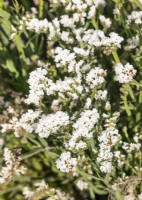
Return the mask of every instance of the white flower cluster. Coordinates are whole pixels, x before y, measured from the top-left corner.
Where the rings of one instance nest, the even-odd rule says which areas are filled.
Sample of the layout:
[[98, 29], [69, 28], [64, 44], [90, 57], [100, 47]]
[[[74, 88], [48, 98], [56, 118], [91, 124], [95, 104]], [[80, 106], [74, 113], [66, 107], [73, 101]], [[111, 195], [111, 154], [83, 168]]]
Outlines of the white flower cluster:
[[106, 28], [110, 28], [112, 24], [111, 20], [109, 19], [111, 18], [107, 18], [103, 15], [101, 15], [100, 14], [99, 19], [102, 25]]
[[98, 30], [89, 29], [83, 33], [85, 34], [79, 39], [83, 42], [85, 42], [92, 46], [97, 47], [95, 48], [102, 47], [104, 49], [104, 53], [108, 55], [114, 50], [116, 50], [116, 49], [121, 47], [121, 43], [124, 39], [117, 34], [118, 33], [111, 32], [109, 35], [109, 37], [105, 36], [104, 32], [100, 30]]
[[[63, 191], [59, 189], [57, 189], [56, 188], [54, 197], [56, 200], [75, 200], [74, 197], [73, 198], [70, 194]], [[51, 197], [52, 198], [48, 198], [47, 200], [51, 200], [54, 198]]]
[[23, 190], [23, 194], [25, 198], [26, 199], [30, 200], [31, 198], [34, 194], [34, 192], [29, 190], [29, 188], [28, 187], [24, 187]]
[[55, 51], [53, 57], [57, 68], [61, 68], [65, 70], [64, 71], [72, 72], [76, 73], [78, 77], [81, 77], [83, 73], [89, 69], [90, 69], [91, 66], [89, 64], [85, 64], [84, 60], [82, 59], [78, 61], [77, 62], [75, 58], [77, 58], [79, 56], [84, 58], [85, 57], [89, 56], [90, 52], [90, 49], [85, 50], [82, 48], [75, 47], [74, 46], [72, 54], [70, 50], [61, 48], [62, 47], [58, 47], [54, 49], [56, 50]]
[[81, 180], [78, 180], [76, 184], [77, 187], [82, 191], [82, 190], [86, 190], [88, 187], [88, 183]]
[[38, 18], [34, 18], [32, 19], [28, 22], [27, 22], [26, 26], [27, 24], [27, 29], [29, 30], [33, 30], [32, 31], [34, 30], [36, 33], [43, 32], [47, 32], [48, 28], [48, 23], [47, 19], [41, 20], [36, 19]]
[[[119, 115], [119, 113], [114, 113], [112, 118], [106, 119], [106, 125], [105, 123], [106, 128], [105, 130], [101, 132], [102, 133], [98, 136], [99, 146], [100, 148], [97, 160], [97, 162], [99, 162], [101, 166], [100, 165], [100, 170], [105, 173], [111, 173], [111, 172], [113, 168], [112, 162], [113, 156], [112, 147], [116, 145], [118, 143], [119, 139], [119, 133], [117, 129], [115, 127], [116, 123], [115, 125], [117, 119]], [[105, 117], [107, 117], [106, 115]]]
[[99, 118], [99, 114], [97, 110], [94, 108], [95, 109], [85, 111], [80, 114], [81, 116], [73, 125], [74, 131], [71, 137], [71, 138], [66, 145], [68, 149], [77, 149], [75, 150], [81, 149], [85, 149], [87, 146], [86, 142], [82, 141], [84, 139], [89, 139], [93, 137], [93, 132], [91, 131], [94, 127], [94, 125], [98, 122]]
[[75, 174], [74, 172], [76, 172], [77, 163], [77, 159], [76, 158], [72, 158], [71, 155], [72, 154], [68, 151], [69, 152], [63, 152], [60, 156], [60, 158], [56, 160], [56, 165], [58, 169], [62, 172], [66, 172], [67, 173], [72, 172], [74, 174]]
[[27, 21], [26, 26], [27, 29], [31, 31], [33, 31], [37, 33], [45, 32], [46, 33], [48, 32], [49, 34], [48, 39], [51, 40], [57, 35], [55, 34], [59, 34], [60, 36], [60, 25], [58, 19], [56, 18], [51, 22], [50, 23], [47, 19], [39, 20], [36, 18], [32, 18], [31, 20]]
[[36, 125], [36, 121], [39, 117], [41, 113], [40, 111], [34, 111], [30, 109], [31, 110], [29, 110], [21, 116], [20, 121], [22, 128], [28, 132], [28, 133], [32, 133], [33, 129], [34, 130]]
[[21, 159], [19, 153], [20, 155], [20, 151], [19, 149], [13, 150], [13, 152], [8, 148], [4, 148], [4, 160], [6, 164], [6, 166], [1, 168], [0, 175], [0, 184], [5, 183], [11, 179], [14, 175], [18, 175], [26, 173], [25, 172], [25, 168], [22, 166], [20, 166], [20, 161]]
[[98, 100], [106, 100], [107, 94], [108, 93], [107, 90], [98, 90], [96, 94], [95, 95], [95, 99]]
[[60, 128], [62, 127], [62, 129], [68, 125], [70, 123], [68, 114], [64, 113], [66, 112], [58, 111], [52, 114], [48, 114], [46, 115], [41, 113], [41, 111], [37, 111], [29, 110], [27, 112], [22, 115], [19, 121], [20, 121], [20, 127], [21, 127], [26, 131], [29, 133], [31, 133], [34, 131], [42, 138], [47, 138], [50, 134], [55, 133], [57, 133]]
[[142, 24], [142, 11], [132, 11], [132, 13], [126, 17], [128, 17], [128, 23], [130, 23], [134, 22], [136, 24]]
[[3, 133], [10, 132], [8, 131], [13, 130], [16, 137], [19, 137], [19, 135], [22, 125], [21, 127], [21, 122], [19, 120], [19, 113], [21, 116], [22, 111], [21, 109], [20, 113], [18, 109], [15, 109], [12, 107], [10, 105], [4, 113], [4, 115], [6, 119], [6, 121], [2, 121], [4, 122], [0, 123], [1, 129], [2, 127], [1, 132]]
[[55, 57], [54, 59], [56, 63], [56, 67], [62, 67], [68, 64], [75, 59], [76, 55], [75, 57], [75, 53], [70, 53], [70, 50], [66, 49], [62, 49], [61, 47], [57, 47], [55, 50]]
[[131, 153], [133, 151], [139, 151], [141, 147], [141, 143], [130, 143], [130, 144], [126, 142], [124, 142], [122, 148], [125, 150], [129, 153]]
[[136, 36], [132, 36], [134, 37], [128, 39], [127, 41], [127, 45], [125, 47], [126, 50], [129, 51], [133, 49], [136, 49], [139, 45], [139, 37], [137, 34]]
[[58, 6], [59, 6], [63, 5], [66, 12], [70, 12], [70, 11], [77, 15], [77, 14], [81, 13], [81, 19], [85, 18], [85, 17], [89, 19], [95, 17], [96, 11], [99, 7], [105, 7], [106, 3], [106, 1], [104, 0], [84, 0], [86, 1], [80, 0], [76, 0], [78, 1], [74, 0], [69, 1], [67, 0], [68, 1], [60, 0], [53, 0], [52, 2], [52, 6], [56, 8]]
[[140, 149], [142, 145], [141, 144], [141, 140], [140, 142], [139, 138], [137, 133], [133, 138], [134, 142], [129, 143], [127, 142], [123, 142], [122, 147], [123, 149], [129, 153], [131, 153], [135, 151], [135, 152], [140, 151]]
[[28, 98], [24, 101], [28, 104], [34, 103], [35, 105], [39, 105], [40, 103], [41, 98], [44, 96], [44, 89], [48, 87], [47, 82], [48, 84], [48, 80], [46, 76], [47, 75], [47, 71], [46, 70], [41, 68], [37, 68], [37, 69], [31, 72], [30, 75], [28, 82], [29, 84], [30, 89]]
[[43, 198], [45, 195], [49, 197], [45, 200], [54, 200], [52, 199], [59, 200], [74, 200], [74, 196], [73, 198], [70, 194], [63, 191], [59, 189], [51, 188], [47, 185], [43, 179], [41, 182], [33, 184], [36, 186], [36, 191], [30, 191], [28, 187], [24, 187], [23, 192], [23, 196], [24, 194], [25, 199], [29, 200], [37, 198], [38, 194], [40, 194], [40, 199], [42, 194]]
[[78, 98], [75, 92], [75, 91], [80, 94], [82, 93], [83, 87], [81, 86], [81, 82], [80, 78], [76, 77], [73, 78], [69, 77], [65, 77], [65, 79], [63, 81], [59, 80], [55, 83], [50, 79], [46, 77], [47, 73], [47, 71], [46, 70], [41, 68], [37, 68], [35, 71], [31, 72], [30, 77], [28, 81], [29, 85], [30, 85], [30, 89], [28, 97], [25, 101], [28, 104], [34, 103], [33, 104], [37, 105], [35, 106], [39, 106], [41, 101], [45, 94], [48, 96], [49, 96], [55, 93], [56, 92], [58, 92], [58, 95], [63, 98], [65, 97], [64, 94], [65, 93], [67, 94], [74, 99], [74, 98]]
[[[47, 32], [48, 34], [48, 40], [53, 40], [57, 37], [56, 36], [68, 44], [74, 42], [74, 36], [75, 36], [77, 40], [81, 42], [85, 42], [92, 46], [97, 47], [102, 47], [104, 51], [104, 53], [108, 55], [114, 50], [121, 47], [121, 43], [124, 39], [117, 34], [118, 33], [111, 32], [108, 37], [106, 36], [105, 36], [104, 32], [100, 30], [88, 29], [88, 30], [80, 28], [76, 27], [77, 22], [82, 22], [83, 26], [85, 23], [85, 19], [86, 15], [82, 15], [86, 12], [82, 12], [82, 14], [78, 13], [74, 13], [72, 18], [67, 15], [63, 15], [62, 14], [61, 19], [56, 18], [50, 22], [49, 23], [47, 19], [41, 20], [36, 19], [38, 18], [34, 18], [27, 22], [27, 24], [26, 28], [31, 31], [34, 31], [38, 33], [43, 32]], [[102, 16], [100, 16], [100, 20], [103, 26], [108, 28], [111, 26], [111, 22], [109, 18], [105, 18], [102, 14]], [[62, 26], [71, 28], [73, 34], [72, 36], [71, 31], [60, 31], [62, 30]], [[95, 11], [96, 6], [93, 5], [92, 10], [90, 10], [89, 15], [92, 15]], [[79, 51], [83, 54], [88, 55], [83, 50]], [[97, 4], [95, 0], [95, 5], [99, 4], [99, 0]], [[65, 22], [69, 21], [68, 22], [68, 23]]]
[[46, 138], [52, 133], [57, 133], [60, 128], [66, 127], [69, 123], [69, 117], [66, 113], [61, 111], [57, 111], [55, 114], [43, 115], [41, 117], [38, 122], [36, 126], [35, 131], [41, 138]]
[[137, 71], [135, 70], [133, 66], [128, 63], [124, 65], [120, 63], [116, 64], [114, 68], [115, 70], [117, 80], [121, 83], [127, 83], [133, 81], [133, 77], [135, 76]]
[[[84, 151], [86, 149], [90, 139], [94, 139], [98, 121], [100, 116], [97, 109], [94, 106], [93, 102], [98, 103], [99, 101], [92, 100], [92, 95], [97, 100], [101, 100], [105, 101], [105, 110], [110, 111], [111, 105], [109, 101], [107, 101], [107, 90], [101, 90], [101, 85], [105, 86], [104, 82], [107, 75], [107, 70], [103, 69], [97, 60], [97, 56], [94, 55], [97, 50], [103, 50], [104, 54], [108, 55], [119, 48], [121, 48], [121, 44], [124, 39], [115, 32], [111, 32], [108, 36], [101, 30], [88, 29], [85, 25], [86, 20], [89, 20], [92, 24], [95, 23], [95, 19], [96, 11], [99, 6], [105, 6], [106, 2], [103, 0], [85, 0], [59, 1], [55, 0], [51, 3], [53, 7], [64, 5], [67, 12], [72, 11], [71, 15], [65, 13], [61, 16], [50, 21], [50, 22], [46, 19], [40, 20], [36, 18], [32, 18], [26, 22], [26, 29], [38, 33], [46, 33], [48, 37], [48, 44], [51, 50], [49, 55], [53, 62], [51, 67], [50, 61], [46, 63], [46, 68], [43, 62], [38, 61], [39, 68], [30, 73], [29, 81], [30, 91], [28, 97], [25, 102], [28, 104], [33, 104], [42, 111], [35, 110], [37, 111], [28, 110], [28, 112], [22, 115], [20, 122], [23, 129], [30, 133], [35, 132], [42, 138], [46, 138], [52, 134], [58, 137], [57, 133], [61, 132], [60, 136], [64, 134], [63, 144], [66, 150], [64, 150], [56, 161], [56, 166], [61, 172], [70, 173], [74, 176], [77, 174], [76, 171], [78, 161], [76, 153]], [[98, 137], [99, 145], [99, 149], [97, 161], [100, 165], [100, 170], [105, 173], [110, 173], [113, 169], [113, 159], [117, 162], [119, 167], [124, 164], [125, 155], [121, 155], [121, 151], [112, 151], [112, 148], [120, 141], [119, 131], [114, 127], [118, 116], [116, 113], [111, 117], [101, 116], [107, 118], [105, 122], [105, 130], [102, 131]], [[120, 83], [124, 83], [132, 81], [136, 71], [133, 66], [128, 63], [124, 66], [120, 63], [115, 66], [116, 78]], [[111, 20], [103, 15], [99, 16], [99, 20], [105, 30], [113, 25], [112, 24]], [[44, 110], [41, 105], [46, 99], [50, 99], [50, 108], [53, 113], [47, 114], [43, 114]], [[129, 49], [135, 48], [138, 44], [138, 38], [129, 38], [128, 43]], [[81, 190], [87, 189], [88, 184], [80, 180], [79, 180], [76, 185]], [[50, 72], [50, 68], [60, 73], [60, 78], [55, 77], [54, 82]], [[84, 110], [78, 111], [77, 106], [80, 105], [80, 100], [86, 97], [86, 102], [82, 106]], [[70, 115], [66, 106], [70, 109], [75, 108], [76, 112], [69, 118]], [[57, 40], [58, 41], [57, 45], [53, 46]], [[67, 129], [66, 135], [63, 131]], [[93, 67], [97, 64], [98, 67]], [[91, 62], [88, 61], [90, 58]]]
[[26, 14], [27, 15], [23, 16], [22, 17], [19, 21], [19, 26], [17, 28], [12, 25], [11, 28], [12, 33], [11, 34], [10, 39], [13, 39], [18, 33], [19, 32], [23, 30], [26, 25], [31, 19], [35, 18], [37, 14], [37, 10], [33, 7], [31, 8], [31, 12], [26, 12]]
[[91, 71], [87, 74], [86, 79], [86, 81], [90, 87], [91, 89], [96, 88], [96, 87], [101, 85], [101, 84], [105, 82], [104, 76], [105, 78], [106, 74], [106, 70], [104, 70], [99, 67], [94, 67], [96, 68], [89, 70]]

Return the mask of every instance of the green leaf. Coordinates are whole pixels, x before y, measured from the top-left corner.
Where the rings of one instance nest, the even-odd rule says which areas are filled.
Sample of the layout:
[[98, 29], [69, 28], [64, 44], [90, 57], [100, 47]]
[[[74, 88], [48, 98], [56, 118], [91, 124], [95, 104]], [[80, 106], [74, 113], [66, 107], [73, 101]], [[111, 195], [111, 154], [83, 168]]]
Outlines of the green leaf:
[[22, 155], [21, 156], [22, 160], [26, 159], [35, 155], [45, 150], [42, 148], [38, 148], [36, 149], [35, 149], [29, 152]]
[[[9, 13], [3, 10], [2, 8], [0, 8], [0, 17], [4, 18], [4, 19], [9, 19], [10, 15]], [[2, 5], [2, 2], [0, 2], [0, 5]], [[1, 6], [0, 7], [1, 7]]]
[[43, 14], [44, 1], [45, 0], [39, 0], [39, 18], [42, 18]]
[[42, 138], [39, 138], [39, 140], [44, 147], [48, 147], [48, 144], [46, 140]]
[[127, 100], [127, 96], [125, 94], [124, 99], [124, 107], [126, 111], [128, 116], [131, 116], [131, 111], [128, 104]]
[[95, 200], [95, 198], [96, 200], [95, 195], [92, 189], [92, 188], [89, 187], [89, 192], [92, 200], [93, 198]]
[[142, 87], [142, 84], [139, 83], [135, 80], [129, 84], [137, 86]]
[[139, 103], [142, 103], [142, 91], [141, 89], [139, 96]]
[[34, 144], [39, 147], [41, 147], [40, 143], [35, 140], [37, 139], [33, 139], [30, 135], [31, 134], [27, 134], [26, 136], [28, 140]]
[[134, 95], [133, 91], [130, 85], [128, 83], [126, 86], [127, 90], [129, 93], [132, 99], [135, 101], [136, 99]]
[[20, 6], [17, 0], [13, 0], [12, 3], [13, 3], [13, 7], [11, 8], [15, 8], [13, 9], [17, 12], [15, 13], [19, 13], [20, 9]]
[[24, 45], [22, 40], [19, 35], [16, 35], [13, 40], [14, 40], [14, 42], [16, 45], [20, 55], [21, 59], [24, 60], [26, 59], [25, 54], [23, 48], [24, 50]]
[[4, 0], [1, 0], [0, 3], [0, 8], [2, 8], [4, 4]]
[[16, 68], [13, 61], [11, 60], [13, 59], [7, 59], [6, 61], [6, 65], [3, 67], [9, 70], [10, 72], [15, 73], [15, 77], [18, 77], [19, 75], [19, 73]]
[[6, 34], [8, 38], [9, 39], [11, 32], [11, 24], [9, 20], [8, 19], [0, 18], [1, 23], [2, 22], [1, 26], [4, 31]]

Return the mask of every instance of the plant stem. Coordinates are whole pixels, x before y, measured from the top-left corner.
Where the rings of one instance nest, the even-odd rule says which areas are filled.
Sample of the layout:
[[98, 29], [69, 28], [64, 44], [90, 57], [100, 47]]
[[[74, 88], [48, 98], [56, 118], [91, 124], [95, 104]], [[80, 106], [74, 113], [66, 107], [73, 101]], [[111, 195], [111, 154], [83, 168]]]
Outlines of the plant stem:
[[117, 65], [119, 62], [120, 64], [120, 60], [118, 55], [116, 51], [112, 51], [112, 54]]
[[99, 28], [97, 23], [95, 19], [92, 19], [92, 23], [96, 30], [100, 29]]

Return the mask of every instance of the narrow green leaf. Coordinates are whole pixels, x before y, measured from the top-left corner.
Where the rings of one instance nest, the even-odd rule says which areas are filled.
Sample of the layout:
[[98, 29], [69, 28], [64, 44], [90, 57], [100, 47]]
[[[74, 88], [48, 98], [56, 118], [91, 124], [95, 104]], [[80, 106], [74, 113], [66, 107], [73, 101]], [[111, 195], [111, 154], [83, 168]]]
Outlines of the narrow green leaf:
[[16, 68], [13, 61], [11, 59], [7, 59], [6, 62], [5, 68], [9, 70], [10, 72], [15, 73], [15, 76], [18, 77], [19, 75], [19, 73]]
[[131, 116], [131, 112], [129, 106], [127, 102], [127, 97], [125, 95], [124, 100], [124, 106], [128, 116]]
[[119, 57], [117, 53], [117, 51], [113, 51], [112, 54], [116, 63], [116, 64], [120, 63], [120, 61]]
[[135, 101], [136, 99], [134, 95], [133, 91], [130, 85], [128, 84], [127, 83], [126, 87], [132, 99]]
[[141, 89], [139, 96], [139, 103], [142, 103], [142, 91]]
[[44, 0], [39, 0], [39, 18], [42, 18], [43, 14], [43, 12]]
[[142, 84], [139, 83], [135, 80], [129, 84], [134, 85], [141, 87], [142, 87]]
[[8, 38], [9, 39], [11, 32], [11, 24], [9, 20], [7, 19], [1, 18], [0, 21], [2, 22], [1, 26], [3, 29]]
[[92, 189], [92, 188], [89, 187], [89, 191], [91, 199], [94, 199], [95, 200], [95, 195]]
[[[1, 17], [5, 19], [9, 19], [10, 15], [10, 14], [2, 9], [1, 6], [0, 7], [0, 17]], [[0, 5], [3, 5], [2, 4], [2, 2], [0, 2]]]
[[44, 147], [48, 147], [48, 144], [46, 140], [42, 138], [39, 138], [39, 140]]
[[22, 159], [26, 159], [35, 155], [45, 150], [42, 148], [38, 148], [22, 155], [21, 156]]
[[21, 59], [24, 60], [26, 59], [25, 54], [23, 49], [24, 47], [23, 41], [21, 40], [20, 36], [16, 35], [14, 38], [14, 41], [16, 45], [20, 55]]

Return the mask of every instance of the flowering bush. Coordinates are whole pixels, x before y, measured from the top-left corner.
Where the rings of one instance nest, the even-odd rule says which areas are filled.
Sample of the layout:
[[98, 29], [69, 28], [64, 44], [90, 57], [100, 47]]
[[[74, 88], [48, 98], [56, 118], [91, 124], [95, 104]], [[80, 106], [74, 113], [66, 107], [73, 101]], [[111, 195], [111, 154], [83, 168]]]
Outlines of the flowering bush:
[[142, 200], [142, 96], [142, 74], [141, 70], [142, 62], [142, 0], [52, 0], [46, 1], [42, 0], [24, 1], [13, 0], [12, 2], [0, 0], [0, 32], [1, 36], [0, 49], [1, 53], [0, 72], [0, 154], [1, 158], [0, 181], [0, 199], [5, 200], [17, 199], [38, 200], [42, 199], [55, 200], [87, 200], [91, 199], [130, 200]]

